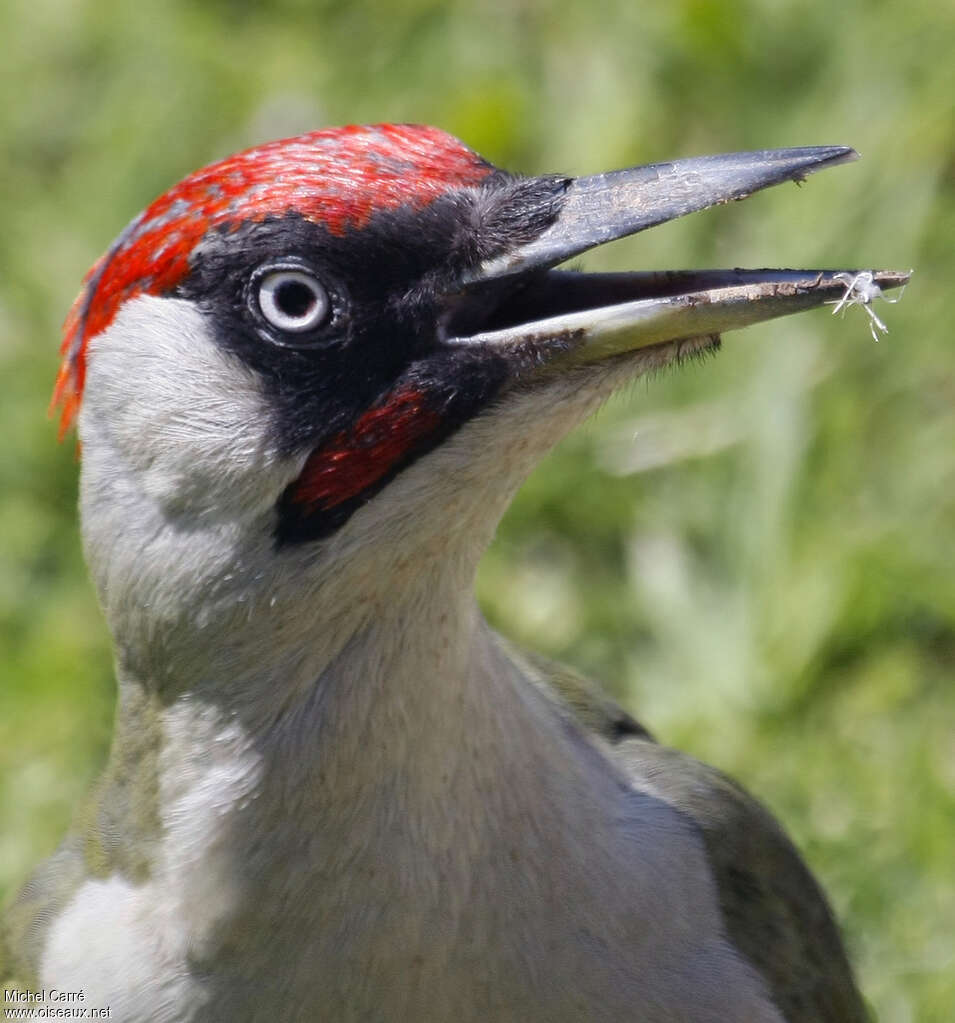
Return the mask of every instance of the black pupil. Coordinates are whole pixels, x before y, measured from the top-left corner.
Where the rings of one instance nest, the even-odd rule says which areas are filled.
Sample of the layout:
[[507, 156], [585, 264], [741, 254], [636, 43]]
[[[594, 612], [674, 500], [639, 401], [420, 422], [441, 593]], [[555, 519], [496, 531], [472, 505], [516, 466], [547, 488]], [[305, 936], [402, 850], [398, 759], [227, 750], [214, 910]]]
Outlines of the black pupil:
[[297, 280], [292, 280], [281, 283], [275, 292], [275, 302], [278, 309], [288, 317], [298, 319], [304, 317], [314, 307], [316, 299], [313, 291], [305, 284]]

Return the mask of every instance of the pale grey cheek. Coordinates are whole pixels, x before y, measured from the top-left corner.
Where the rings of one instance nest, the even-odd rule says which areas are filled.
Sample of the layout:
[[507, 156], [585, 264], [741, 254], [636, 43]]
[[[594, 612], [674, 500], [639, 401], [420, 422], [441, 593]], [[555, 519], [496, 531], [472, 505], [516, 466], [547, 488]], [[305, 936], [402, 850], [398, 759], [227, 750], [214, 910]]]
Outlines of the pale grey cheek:
[[262, 573], [273, 568], [272, 543], [275, 504], [284, 488], [299, 474], [304, 457], [290, 460], [279, 458], [266, 432], [265, 401], [254, 377], [220, 351], [206, 331], [202, 315], [188, 302], [143, 296], [127, 304], [107, 331], [91, 341], [86, 392], [79, 423], [82, 452], [80, 498], [83, 544], [113, 634], [138, 647], [145, 663], [160, 663], [162, 649], [174, 649], [184, 662], [196, 658], [208, 641], [196, 632], [200, 617], [212, 627], [226, 619], [236, 621], [256, 605], [259, 588], [270, 588]]
[[184, 300], [140, 296], [125, 305], [109, 328], [90, 342], [87, 383], [80, 420], [80, 437], [84, 446], [105, 445], [118, 465], [110, 471], [123, 471], [134, 477], [140, 491], [173, 513], [238, 518], [256, 514], [279, 495], [300, 469], [302, 459], [282, 459], [269, 432], [268, 403], [254, 374], [218, 347], [197, 307]]

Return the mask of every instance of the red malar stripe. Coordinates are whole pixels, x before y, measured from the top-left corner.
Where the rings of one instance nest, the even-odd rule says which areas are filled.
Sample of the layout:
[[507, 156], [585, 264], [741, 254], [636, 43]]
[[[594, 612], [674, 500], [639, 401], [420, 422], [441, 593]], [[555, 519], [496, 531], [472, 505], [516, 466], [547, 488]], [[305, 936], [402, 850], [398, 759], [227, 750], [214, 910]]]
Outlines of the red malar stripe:
[[395, 468], [418, 443], [436, 429], [441, 421], [441, 415], [428, 405], [426, 392], [415, 390], [393, 392], [386, 403], [370, 410], [360, 417], [353, 426], [335, 436], [309, 456], [301, 474], [289, 492], [290, 500], [312, 511], [327, 510], [359, 495]]

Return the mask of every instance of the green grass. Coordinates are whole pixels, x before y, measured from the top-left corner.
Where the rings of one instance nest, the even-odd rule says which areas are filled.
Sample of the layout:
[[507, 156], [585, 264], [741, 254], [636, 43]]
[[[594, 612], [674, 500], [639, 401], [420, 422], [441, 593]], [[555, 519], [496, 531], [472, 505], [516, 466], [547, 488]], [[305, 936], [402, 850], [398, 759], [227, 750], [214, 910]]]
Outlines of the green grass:
[[892, 333], [874, 345], [860, 309], [837, 321], [821, 311], [727, 337], [720, 357], [636, 386], [560, 447], [522, 491], [482, 569], [480, 592], [489, 616], [517, 639], [592, 671], [660, 736], [735, 774], [776, 810], [833, 896], [869, 999], [885, 1023], [950, 1020], [955, 1012], [955, 369], [950, 298], [955, 269], [955, 7], [927, 0], [817, 4], [680, 0], [665, 4], [472, 3], [169, 2], [151, 5], [71, 0], [8, 0], [0, 15], [0, 373], [0, 822], [0, 894], [53, 847], [106, 753], [113, 693], [108, 639], [83, 567], [75, 521], [76, 460], [45, 416], [59, 324], [85, 270], [132, 215], [189, 169], [247, 144], [327, 124], [373, 119], [436, 122], [509, 169], [579, 173], [703, 152], [832, 142], [856, 145], [863, 162], [638, 236], [587, 258], [591, 268], [742, 265], [917, 267], [902, 304], [882, 308]]

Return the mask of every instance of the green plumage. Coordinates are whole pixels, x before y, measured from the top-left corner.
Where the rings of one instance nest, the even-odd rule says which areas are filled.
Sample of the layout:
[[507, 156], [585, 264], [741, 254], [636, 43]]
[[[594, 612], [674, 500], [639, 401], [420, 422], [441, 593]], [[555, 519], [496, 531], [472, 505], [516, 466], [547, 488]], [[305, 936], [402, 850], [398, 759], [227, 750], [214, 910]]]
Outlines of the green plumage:
[[735, 946], [761, 974], [788, 1023], [865, 1023], [870, 1017], [854, 980], [837, 927], [825, 896], [794, 847], [770, 813], [731, 778], [688, 755], [658, 744], [648, 731], [576, 671], [554, 661], [509, 647], [509, 652], [526, 667], [529, 677], [540, 687], [555, 696], [564, 712], [586, 731], [599, 737], [612, 759], [634, 787], [663, 800], [693, 820], [702, 835], [718, 889], [726, 929]]

